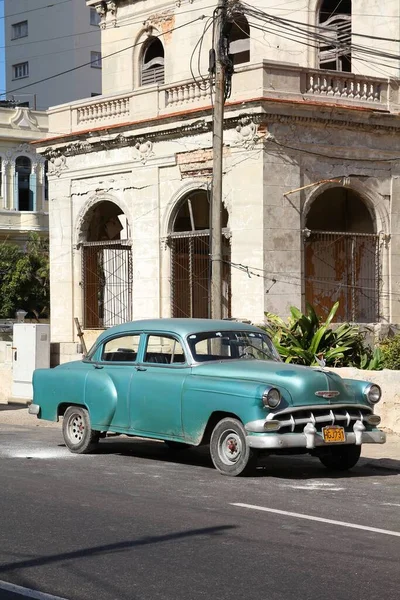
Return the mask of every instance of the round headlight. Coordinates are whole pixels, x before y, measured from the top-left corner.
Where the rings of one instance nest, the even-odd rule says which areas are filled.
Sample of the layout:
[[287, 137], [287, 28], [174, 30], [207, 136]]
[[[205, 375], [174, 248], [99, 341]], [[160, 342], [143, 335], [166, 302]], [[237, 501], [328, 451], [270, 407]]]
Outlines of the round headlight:
[[281, 395], [278, 389], [274, 388], [267, 388], [264, 392], [262, 398], [264, 406], [268, 408], [275, 408], [280, 404], [281, 400]]
[[381, 389], [378, 385], [374, 384], [369, 384], [371, 385], [368, 385], [364, 392], [365, 396], [366, 396], [367, 400], [370, 404], [374, 404], [378, 403], [381, 398]]

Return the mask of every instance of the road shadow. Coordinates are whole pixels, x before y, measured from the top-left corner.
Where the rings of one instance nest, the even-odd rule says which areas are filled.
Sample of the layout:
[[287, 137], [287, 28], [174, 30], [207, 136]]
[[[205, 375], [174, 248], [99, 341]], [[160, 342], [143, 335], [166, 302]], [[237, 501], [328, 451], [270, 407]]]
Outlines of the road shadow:
[[19, 569], [23, 569], [53, 564], [58, 562], [99, 556], [105, 554], [112, 554], [125, 552], [135, 548], [147, 545], [163, 543], [183, 539], [190, 537], [206, 536], [211, 537], [221, 535], [239, 527], [236, 525], [222, 525], [210, 527], [194, 529], [157, 536], [149, 536], [134, 540], [130, 540], [84, 548], [78, 550], [36, 557], [26, 558], [12, 562], [5, 563], [0, 565], [0, 574], [14, 571]]
[[27, 409], [27, 405], [17, 403], [15, 404], [9, 403], [7, 404], [0, 404], [0, 412], [3, 411], [16, 410]]
[[[400, 474], [400, 461], [387, 459], [361, 458], [356, 467], [349, 471], [333, 472], [326, 469], [317, 458], [306, 454], [302, 455], [284, 456], [272, 455], [260, 457], [259, 464], [254, 477], [271, 477], [279, 479], [305, 480], [310, 479], [346, 479], [376, 476], [391, 476]], [[112, 436], [101, 441], [94, 453], [98, 455], [117, 455], [134, 458], [186, 465], [203, 468], [214, 469], [210, 456], [208, 446], [195, 447], [176, 450], [171, 450], [162, 442], [154, 440], [148, 440]]]

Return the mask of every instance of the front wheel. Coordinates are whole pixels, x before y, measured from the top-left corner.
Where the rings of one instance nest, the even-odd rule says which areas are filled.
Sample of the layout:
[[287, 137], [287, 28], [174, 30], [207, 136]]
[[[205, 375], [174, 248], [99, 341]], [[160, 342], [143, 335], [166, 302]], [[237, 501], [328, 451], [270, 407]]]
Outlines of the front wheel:
[[318, 457], [322, 464], [330, 470], [341, 471], [349, 470], [356, 465], [360, 457], [361, 451], [361, 445], [353, 445], [351, 446], [338, 446], [327, 449], [325, 452]]
[[216, 469], [224, 475], [233, 476], [246, 476], [252, 474], [255, 470], [257, 463], [257, 452], [249, 447], [246, 441], [246, 432], [241, 422], [233, 418], [224, 418], [215, 427], [211, 435], [210, 444], [210, 450], [211, 458]]
[[90, 453], [97, 445], [100, 436], [100, 432], [92, 430], [88, 412], [85, 408], [77, 406], [71, 406], [66, 409], [63, 419], [63, 435], [65, 443], [69, 450], [74, 453]]

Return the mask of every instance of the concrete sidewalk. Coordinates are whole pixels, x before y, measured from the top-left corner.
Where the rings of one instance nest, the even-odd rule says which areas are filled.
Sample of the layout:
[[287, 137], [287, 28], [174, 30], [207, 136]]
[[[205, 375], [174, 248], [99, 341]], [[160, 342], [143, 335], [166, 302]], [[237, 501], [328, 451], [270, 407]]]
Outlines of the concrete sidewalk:
[[[387, 437], [387, 441], [384, 445], [378, 444], [364, 444], [362, 450], [362, 457], [360, 460], [360, 465], [366, 465], [376, 468], [382, 468], [400, 472], [400, 436], [388, 432]], [[13, 425], [21, 427], [46, 427], [61, 428], [61, 422], [53, 422], [37, 419], [36, 416], [29, 415], [27, 407], [22, 405], [8, 405], [0, 404], [0, 433], [2, 424]]]

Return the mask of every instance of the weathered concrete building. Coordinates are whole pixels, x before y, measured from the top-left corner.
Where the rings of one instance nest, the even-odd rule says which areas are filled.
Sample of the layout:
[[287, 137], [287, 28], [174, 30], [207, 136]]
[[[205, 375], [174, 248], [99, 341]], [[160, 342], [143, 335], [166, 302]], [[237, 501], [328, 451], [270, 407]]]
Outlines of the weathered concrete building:
[[[235, 69], [225, 111], [224, 144], [224, 314], [261, 323], [265, 310], [287, 315], [289, 305], [303, 306], [310, 300], [321, 312], [340, 299], [338, 318], [364, 323], [400, 323], [400, 142], [398, 50], [400, 24], [398, 3], [356, 0], [292, 1], [277, 8], [274, 0], [255, 0], [250, 8], [244, 3], [242, 15], [232, 8], [231, 48]], [[207, 316], [209, 291], [209, 205], [212, 170], [212, 98], [208, 78], [208, 51], [212, 44], [212, 6], [203, 0], [177, 1], [87, 0], [88, 5], [97, 8], [102, 18], [103, 96], [59, 106], [49, 110], [49, 127], [53, 137], [38, 144], [38, 151], [49, 159], [52, 304], [52, 341], [60, 346], [60, 360], [70, 360], [78, 351], [73, 317], [78, 317], [87, 333], [130, 319], [163, 316]]]
[[8, 105], [4, 102], [0, 109], [0, 243], [6, 241], [12, 243], [22, 244], [26, 242], [31, 231], [48, 236], [48, 204], [46, 171], [47, 167], [46, 160], [36, 153], [30, 142], [40, 139], [47, 133], [47, 125], [48, 119], [45, 112], [33, 111], [23, 107]]

